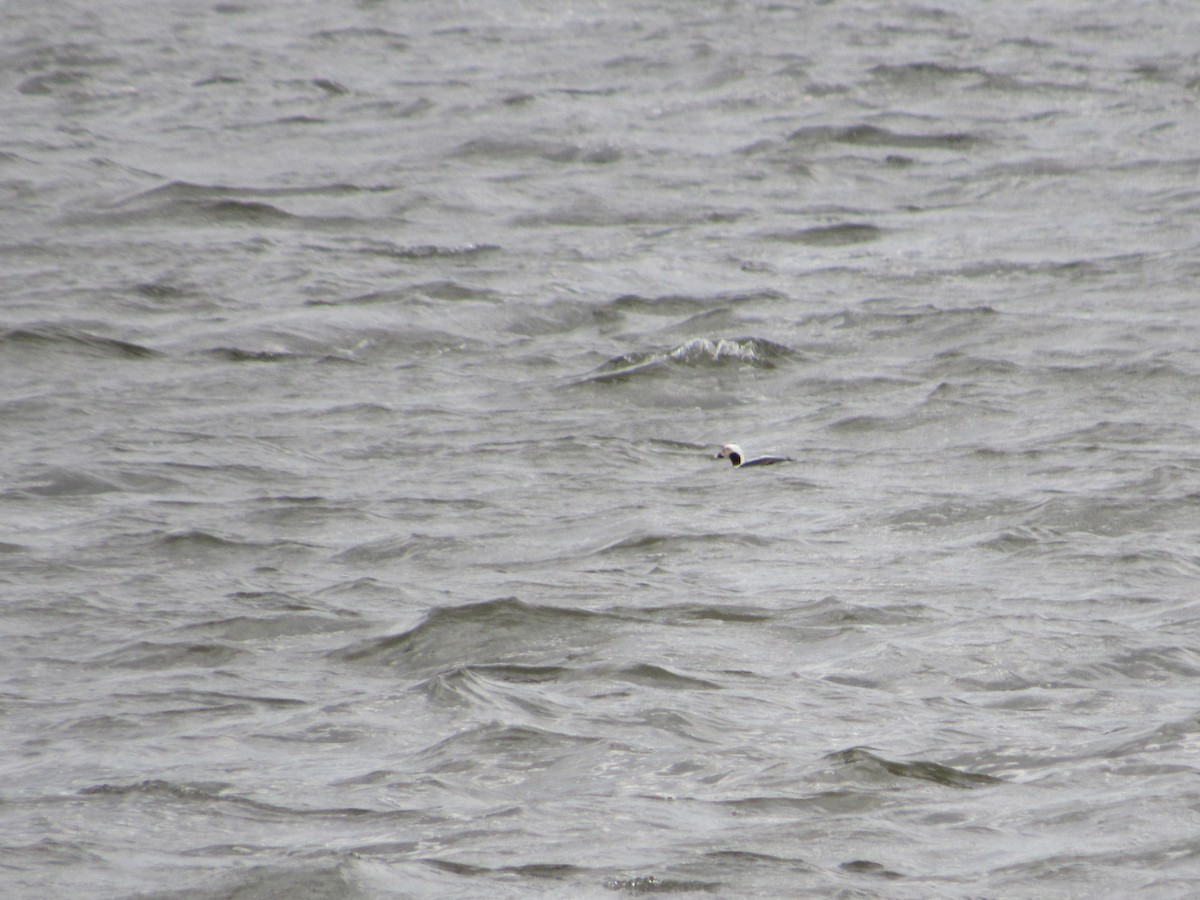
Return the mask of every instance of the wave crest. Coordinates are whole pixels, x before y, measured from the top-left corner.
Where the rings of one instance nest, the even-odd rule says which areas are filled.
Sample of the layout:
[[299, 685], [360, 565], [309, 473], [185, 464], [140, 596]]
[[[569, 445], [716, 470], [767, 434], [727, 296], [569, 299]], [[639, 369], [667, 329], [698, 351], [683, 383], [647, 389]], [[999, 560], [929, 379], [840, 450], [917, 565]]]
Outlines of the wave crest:
[[723, 367], [733, 365], [767, 369], [774, 368], [778, 360], [792, 357], [795, 352], [782, 345], [762, 338], [749, 337], [732, 339], [692, 338], [668, 350], [636, 351], [612, 358], [579, 380], [585, 382], [622, 380], [636, 375], [680, 366], [706, 368]]

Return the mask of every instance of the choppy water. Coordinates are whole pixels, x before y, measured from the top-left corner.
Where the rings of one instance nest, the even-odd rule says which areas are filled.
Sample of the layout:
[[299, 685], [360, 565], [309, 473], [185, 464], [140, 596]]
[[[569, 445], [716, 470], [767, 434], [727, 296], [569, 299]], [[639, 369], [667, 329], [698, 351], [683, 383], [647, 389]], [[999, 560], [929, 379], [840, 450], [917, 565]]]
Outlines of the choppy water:
[[[1200, 233], [1200, 14], [1185, 0], [1058, 4], [819, 2], [398, 3], [49, 2], [0, 10], [0, 581], [3, 591], [0, 883], [6, 896], [272, 897], [499, 896], [1193, 897], [1200, 879], [1200, 402]], [[740, 472], [710, 457], [731, 440], [798, 461]]]

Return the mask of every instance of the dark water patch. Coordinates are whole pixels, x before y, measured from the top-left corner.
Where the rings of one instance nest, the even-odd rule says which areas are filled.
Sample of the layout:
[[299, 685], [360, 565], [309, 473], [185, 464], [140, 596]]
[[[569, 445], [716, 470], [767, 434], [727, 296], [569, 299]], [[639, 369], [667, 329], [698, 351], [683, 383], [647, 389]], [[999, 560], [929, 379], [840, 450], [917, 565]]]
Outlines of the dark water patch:
[[120, 736], [126, 738], [161, 732], [165, 729], [204, 727], [225, 720], [246, 721], [274, 710], [293, 709], [307, 706], [307, 702], [288, 698], [243, 696], [216, 692], [172, 691], [168, 692], [120, 693], [112, 695], [110, 708], [124, 710], [121, 714], [105, 713], [68, 720], [65, 727], [73, 733], [110, 741]]
[[255, 814], [255, 819], [288, 822], [294, 819], [327, 819], [335, 823], [343, 823], [348, 820], [390, 822], [397, 824], [410, 821], [413, 815], [403, 811], [379, 811], [357, 807], [309, 808], [283, 806], [232, 794], [232, 785], [226, 782], [176, 782], [163, 779], [148, 779], [143, 781], [123, 784], [102, 783], [81, 789], [76, 796], [90, 800], [141, 801], [168, 801], [198, 808], [225, 806]]
[[724, 864], [729, 863], [739, 866], [781, 865], [812, 872], [813, 867], [803, 859], [785, 857], [763, 852], [758, 852], [742, 850], [718, 850], [705, 853], [704, 858]]
[[608, 316], [603, 309], [594, 309], [572, 300], [563, 300], [533, 307], [524, 307], [515, 311], [516, 315], [504, 328], [505, 333], [528, 337], [541, 337], [553, 335], [565, 335], [577, 331], [592, 332], [597, 324], [606, 325], [617, 318]]
[[[956, 420], [963, 416], [971, 416], [980, 435], [984, 434], [983, 427], [989, 418], [1002, 416], [1011, 420], [1018, 416], [1020, 412], [1005, 400], [996, 398], [991, 385], [963, 381], [957, 378], [937, 381], [929, 390], [927, 395], [918, 405], [916, 410], [928, 419], [952, 415]], [[929, 373], [930, 378], [937, 378], [943, 374], [936, 370]]]
[[1004, 783], [1001, 779], [988, 775], [965, 771], [931, 761], [902, 762], [888, 759], [863, 748], [856, 747], [830, 754], [824, 758], [837, 766], [840, 776], [872, 783], [888, 782], [894, 779], [926, 781], [950, 787], [967, 788]]
[[835, 421], [826, 426], [830, 431], [854, 434], [867, 434], [879, 432], [899, 432], [909, 430], [915, 427], [919, 424], [908, 414], [889, 417], [879, 415], [859, 414], [846, 417]]
[[242, 650], [222, 644], [206, 642], [171, 642], [137, 641], [114, 651], [107, 652], [90, 660], [92, 664], [105, 668], [112, 667], [151, 671], [198, 668], [210, 669], [228, 665], [246, 654]]
[[150, 779], [145, 781], [127, 784], [100, 784], [81, 789], [78, 794], [84, 797], [106, 797], [161, 796], [185, 801], [200, 800], [209, 800], [219, 798], [231, 785], [226, 782], [175, 782], [159, 779]]
[[253, 607], [257, 609], [277, 611], [296, 612], [303, 612], [310, 611], [311, 607], [290, 594], [269, 590], [242, 590], [232, 592], [226, 595], [229, 600], [240, 607]]
[[816, 146], [833, 143], [867, 147], [884, 147], [909, 149], [960, 150], [969, 149], [982, 141], [981, 137], [965, 132], [956, 132], [924, 135], [895, 132], [889, 129], [867, 124], [858, 124], [850, 126], [808, 126], [792, 132], [788, 137], [789, 142], [805, 146]]
[[621, 93], [627, 90], [626, 88], [614, 87], [592, 88], [558, 87], [550, 89], [550, 93], [556, 93], [574, 97], [610, 97]]
[[717, 547], [770, 547], [778, 544], [778, 540], [741, 532], [729, 533], [709, 533], [694, 535], [667, 533], [644, 533], [632, 535], [607, 543], [591, 552], [596, 556], [633, 554], [641, 558], [661, 559], [670, 556], [687, 554], [694, 551], [702, 555]]
[[266, 225], [286, 222], [298, 218], [273, 205], [260, 201], [249, 201], [224, 198], [177, 205], [173, 211], [182, 215], [220, 224], [243, 224]]
[[928, 61], [919, 61], [909, 63], [876, 65], [869, 70], [870, 74], [880, 80], [900, 87], [926, 89], [943, 86], [950, 86], [956, 89], [961, 87], [964, 80], [978, 81], [987, 77], [987, 73], [979, 67], [971, 66], [957, 66]]
[[[959, 264], [936, 273], [942, 277], [959, 277], [979, 282], [995, 280], [1005, 283], [1040, 285], [1047, 279], [1058, 279], [1070, 284], [1111, 288], [1117, 279], [1130, 283], [1132, 291], [1144, 290], [1148, 279], [1158, 278], [1162, 271], [1161, 253], [1119, 253], [1103, 256], [1093, 256], [1086, 258], [1014, 260], [1008, 259], [965, 259]], [[1041, 192], [1043, 187], [1039, 179], [1043, 177], [1059, 177], [1072, 173], [1043, 172], [1038, 165], [1031, 163], [1031, 172], [995, 173], [995, 180], [1006, 184], [1013, 180], [1026, 183], [1031, 194]], [[924, 284], [935, 274], [927, 271], [914, 277]]]
[[93, 78], [88, 72], [77, 69], [55, 69], [55, 70], [28, 77], [20, 82], [16, 89], [18, 93], [30, 96], [46, 96], [58, 94], [74, 94], [82, 92], [83, 87]]
[[522, 138], [477, 138], [466, 142], [451, 152], [451, 156], [466, 159], [477, 158], [491, 162], [503, 160], [540, 159], [553, 162], [564, 163], [579, 160], [582, 154], [581, 148], [572, 144], [552, 142]]
[[858, 859], [839, 864], [839, 869], [852, 874], [863, 875], [890, 880], [904, 879], [905, 875], [888, 868], [880, 863], [863, 859]]
[[1020, 554], [1042, 552], [1052, 550], [1060, 550], [1070, 543], [1061, 533], [1049, 528], [1021, 525], [1015, 525], [997, 531], [980, 540], [976, 545], [982, 549], [1008, 554]]
[[745, 292], [723, 292], [710, 295], [696, 294], [672, 294], [649, 297], [635, 294], [627, 294], [619, 296], [599, 307], [597, 311], [625, 314], [643, 314], [667, 316], [674, 316], [698, 313], [726, 307], [735, 307], [760, 301], [777, 301], [789, 299], [786, 294], [772, 290]]
[[193, 624], [177, 629], [175, 633], [220, 642], [247, 642], [270, 641], [280, 638], [316, 634], [329, 634], [362, 627], [356, 616], [335, 617], [316, 614], [287, 613], [273, 616], [235, 616], [209, 622]]
[[748, 337], [732, 339], [693, 338], [668, 350], [635, 351], [612, 358], [590, 373], [577, 380], [577, 384], [593, 382], [620, 382], [635, 378], [693, 369], [710, 370], [730, 367], [741, 368], [772, 369], [782, 362], [796, 358], [799, 354], [785, 346], [763, 338]]
[[369, 511], [358, 501], [344, 501], [340, 503], [328, 503], [322, 498], [315, 498], [309, 502], [299, 502], [265, 497], [255, 499], [249, 512], [243, 517], [243, 521], [251, 525], [283, 530], [294, 535], [299, 530], [322, 535], [328, 533], [327, 529], [343, 527], [352, 528], [364, 525], [373, 525], [376, 521]]
[[80, 224], [131, 225], [165, 224], [268, 227], [275, 226], [343, 227], [361, 225], [360, 219], [335, 216], [305, 215], [289, 212], [271, 201], [290, 198], [306, 199], [322, 196], [340, 196], [389, 189], [335, 183], [293, 188], [242, 188], [173, 182], [147, 190], [90, 213], [74, 215], [71, 220]]
[[[277, 848], [253, 842], [240, 842], [236, 844], [211, 844], [178, 853], [181, 858], [199, 860], [204, 866], [217, 865], [206, 860], [221, 860], [226, 864], [220, 873], [205, 877], [202, 884], [175, 889], [158, 887], [153, 891], [138, 891], [136, 900], [279, 900], [285, 898], [300, 900], [350, 900], [364, 896], [359, 879], [351, 866], [343, 860], [332, 865], [293, 857], [282, 865], [250, 864], [246, 860], [271, 855]], [[232, 4], [218, 4], [213, 11], [235, 13], [244, 11]], [[237, 865], [229, 865], [229, 860], [237, 860]]]
[[267, 541], [252, 541], [224, 536], [202, 529], [186, 529], [169, 533], [158, 538], [158, 545], [172, 553], [186, 555], [198, 552], [223, 554], [229, 552], [259, 553], [289, 545], [298, 546], [291, 542]]
[[[1174, 750], [1188, 752], [1200, 733], [1200, 715], [1193, 715], [1183, 719], [1165, 723], [1135, 737], [1122, 740], [1099, 755], [1104, 758], [1125, 762], [1144, 754], [1155, 756]], [[1184, 771], [1194, 774], [1196, 770], [1189, 762]], [[1147, 772], [1130, 772], [1128, 774], [1152, 774]]]
[[609, 143], [605, 143], [600, 145], [584, 150], [580, 158], [582, 162], [597, 165], [605, 165], [617, 162], [624, 158], [625, 154], [619, 147]]
[[1164, 388], [1175, 382], [1182, 391], [1195, 380], [1197, 374], [1182, 367], [1172, 360], [1159, 355], [1130, 359], [1122, 359], [1114, 353], [1107, 358], [1083, 360], [1076, 362], [1044, 366], [1043, 372], [1050, 378], [1065, 382], [1071, 382], [1127, 391], [1146, 389], [1165, 381]]
[[883, 628], [902, 628], [929, 621], [934, 612], [929, 606], [917, 603], [895, 603], [873, 606], [851, 603], [830, 595], [812, 603], [783, 610], [776, 614], [777, 621], [783, 626], [797, 626], [806, 630], [819, 629], [831, 629], [839, 633], [848, 629]]
[[1097, 684], [1112, 685], [1115, 679], [1136, 682], [1146, 682], [1166, 684], [1179, 684], [1181, 678], [1192, 684], [1200, 675], [1200, 653], [1195, 648], [1179, 646], [1156, 647], [1132, 649], [1114, 655], [1108, 659], [1085, 666], [1073, 666], [1064, 673], [1065, 677], [1077, 680], [1085, 684]]
[[356, 115], [370, 115], [377, 116], [379, 120], [396, 119], [406, 119], [419, 116], [435, 108], [438, 104], [426, 97], [420, 96], [410, 99], [381, 99], [376, 95], [366, 95], [375, 98], [356, 103], [351, 111]]
[[105, 858], [90, 847], [90, 841], [79, 841], [50, 838], [33, 839], [29, 836], [28, 843], [19, 838], [9, 838], [3, 843], [4, 867], [14, 886], [20, 883], [18, 873], [25, 871], [44, 871], [49, 868], [78, 866], [86, 870], [94, 871], [105, 866]]
[[[871, 605], [847, 602], [835, 597], [827, 597], [815, 602], [792, 607], [767, 610], [753, 607], [745, 612], [701, 605], [682, 604], [677, 607], [646, 608], [642, 609], [623, 607], [609, 610], [626, 618], [650, 623], [659, 629], [683, 629], [678, 640], [689, 641], [688, 634], [719, 635], [730, 641], [744, 641], [752, 645], [768, 636], [773, 640], [793, 641], [798, 646], [813, 646], [822, 641], [836, 640], [847, 635], [868, 635], [873, 631], [885, 634], [890, 631], [902, 633], [907, 629], [937, 621], [943, 617], [932, 607], [920, 603]], [[739, 668], [721, 669], [722, 678], [759, 680], [757, 673]], [[726, 684], [693, 684], [684, 681], [679, 687], [686, 689], [722, 689]], [[698, 675], [670, 671], [671, 675], [708, 681]], [[835, 676], [829, 676], [830, 682], [862, 684]], [[590, 675], [593, 671], [585, 666], [581, 671]], [[880, 687], [873, 682], [865, 686]]]
[[[689, 223], [681, 210], [667, 208], [646, 209], [633, 205], [616, 205], [611, 198], [580, 196], [539, 212], [516, 215], [509, 222], [514, 227], [536, 229], [632, 227], [641, 226], [658, 226], [664, 228], [676, 228]], [[704, 216], [695, 216], [702, 221]]]
[[146, 359], [160, 357], [161, 353], [145, 346], [119, 339], [93, 334], [79, 327], [55, 324], [27, 326], [0, 332], [0, 348], [21, 349], [28, 348], [42, 352], [47, 349], [67, 351], [73, 355], [80, 352], [95, 357], [119, 359]]
[[[187, 483], [193, 483], [196, 478], [203, 479], [212, 484], [235, 484], [260, 490], [266, 485], [276, 482], [280, 477], [280, 470], [243, 463], [223, 462], [201, 463], [166, 459], [157, 464], [170, 471], [180, 473], [180, 479]], [[217, 436], [199, 433], [192, 435], [184, 435], [179, 444], [206, 444], [211, 441], [224, 442]], [[163, 498], [155, 502], [167, 507], [173, 506], [186, 510], [198, 504], [200, 500]], [[183, 530], [175, 534], [184, 534]]]
[[130, 292], [144, 298], [160, 302], [181, 300], [190, 298], [194, 296], [193, 292], [166, 282], [142, 282], [131, 286]]
[[217, 86], [225, 86], [240, 85], [244, 83], [245, 79], [241, 77], [223, 74], [216, 74], [198, 80], [193, 82], [193, 86], [199, 88]]
[[263, 350], [253, 350], [234, 347], [216, 347], [201, 351], [202, 354], [225, 362], [236, 363], [276, 363], [289, 362], [310, 359], [307, 354], [285, 351]]
[[168, 194], [150, 193], [103, 211], [74, 217], [80, 224], [137, 225], [173, 224], [262, 226], [291, 224], [302, 219], [264, 201], [228, 198], [173, 197]]
[[289, 728], [283, 731], [257, 731], [254, 736], [260, 740], [289, 745], [314, 746], [352, 746], [364, 740], [368, 736], [362, 729], [339, 727], [325, 721], [300, 729]]
[[[884, 395], [897, 395], [909, 393], [909, 389], [920, 387], [924, 382], [915, 378], [887, 375], [851, 374], [844, 377], [814, 375], [806, 376], [802, 383], [806, 393], [842, 402], [863, 398], [873, 401]], [[808, 348], [825, 356], [836, 356], [845, 351], [841, 348], [822, 347]]]
[[411, 39], [407, 34], [375, 26], [360, 26], [348, 25], [342, 27], [323, 29], [315, 32], [310, 36], [315, 40], [336, 44], [371, 45], [378, 45], [388, 50], [399, 51], [407, 50]]
[[57, 68], [105, 68], [121, 64], [124, 60], [118, 55], [100, 54], [94, 42], [62, 41], [51, 43], [39, 43], [31, 40], [11, 62], [18, 71], [32, 71]]
[[267, 710], [293, 709], [307, 707], [308, 701], [296, 698], [239, 694], [216, 691], [184, 690], [173, 690], [168, 692], [153, 692], [133, 694], [115, 694], [118, 699], [135, 699], [149, 706], [163, 707], [155, 710], [156, 714], [192, 713], [198, 711], [226, 711], [233, 709], [261, 708]]
[[507, 782], [506, 773], [542, 770], [562, 762], [563, 756], [584, 748], [607, 743], [604, 739], [569, 734], [531, 726], [489, 723], [471, 727], [436, 743], [417, 754], [425, 772], [444, 776], [471, 777], [483, 782], [499, 783]]
[[466, 666], [438, 676], [437, 678], [475, 676], [501, 684], [522, 685], [570, 682], [574, 681], [599, 682], [613, 681], [666, 690], [721, 690], [721, 685], [709, 680], [679, 673], [660, 665], [649, 663], [632, 663], [623, 665], [593, 664], [566, 666], [543, 665], [539, 666], [521, 665], [489, 664]]
[[341, 83], [329, 78], [316, 78], [311, 82], [315, 87], [332, 96], [344, 96], [350, 94], [351, 90]]
[[[1029, 178], [1044, 179], [1057, 179], [1081, 174], [1077, 165], [1056, 158], [1040, 157], [1031, 157], [1023, 159], [1006, 161], [987, 166], [973, 174], [973, 179], [980, 181], [1023, 181]], [[1021, 271], [1033, 270], [1051, 273], [1061, 268], [1064, 264], [1044, 261], [989, 260], [984, 262], [968, 260], [963, 271], [975, 273]], [[1065, 264], [1069, 266], [1079, 265], [1080, 261]]]
[[998, 312], [991, 306], [944, 307], [930, 304], [912, 306], [883, 299], [865, 301], [856, 307], [814, 317], [810, 321], [814, 324], [825, 324], [835, 329], [863, 332], [874, 338], [892, 338], [911, 334], [925, 338], [935, 335], [960, 334], [989, 325], [994, 322]]
[[832, 247], [866, 243], [878, 240], [884, 233], [883, 229], [869, 223], [844, 223], [835, 225], [813, 227], [795, 230], [766, 232], [760, 236], [767, 240], [788, 243], [794, 243], [818, 247]]
[[[380, 290], [343, 298], [331, 299], [325, 298], [305, 301], [307, 306], [345, 306], [428, 303], [432, 301], [492, 301], [496, 298], [491, 291], [450, 281], [442, 281], [415, 285], [407, 288]], [[424, 329], [412, 329], [419, 336], [430, 335], [432, 339], [437, 339], [445, 346], [455, 346], [464, 343], [462, 336], [457, 333]]]
[[968, 379], [989, 382], [994, 379], [1010, 379], [1025, 371], [1024, 367], [1013, 362], [988, 356], [981, 356], [955, 349], [938, 353], [929, 367], [929, 377]]
[[384, 538], [351, 548], [336, 555], [333, 559], [340, 564], [363, 565], [394, 562], [407, 559], [422, 560], [432, 559], [437, 560], [464, 554], [466, 545], [453, 537], [413, 534], [403, 538]]
[[407, 290], [410, 295], [441, 301], [455, 301], [484, 300], [495, 301], [499, 299], [495, 291], [482, 287], [464, 284], [449, 280], [440, 280], [411, 286]]
[[592, 667], [585, 670], [588, 677], [602, 676], [618, 681], [655, 689], [678, 690], [720, 690], [722, 686], [712, 681], [678, 673], [662, 666], [648, 663], [642, 663], [616, 667]]
[[1139, 417], [1128, 421], [1103, 420], [1078, 428], [1073, 428], [1043, 440], [1042, 446], [1088, 452], [1108, 450], [1134, 450], [1152, 447], [1158, 442], [1169, 444], [1174, 441], [1188, 443], [1195, 439], [1195, 430], [1182, 423], [1159, 424]]
[[953, 496], [935, 499], [890, 514], [882, 520], [888, 526], [901, 530], [923, 531], [933, 528], [957, 527], [979, 523], [992, 523], [995, 519], [1029, 515], [1038, 505], [1028, 500], [990, 499], [975, 499]]
[[80, 469], [54, 467], [38, 474], [30, 481], [22, 485], [14, 485], [11, 491], [3, 492], [9, 495], [28, 495], [48, 497], [62, 497], [81, 496], [123, 491], [126, 487], [114, 481]]
[[[1183, 535], [1194, 534], [1195, 501], [1189, 497], [1151, 498], [1122, 491], [1070, 496], [1052, 496], [1032, 510], [1025, 524], [1071, 539], [1076, 560], [1104, 561], [1111, 566], [1147, 566], [1169, 570], [1175, 567], [1181, 574], [1194, 568], [1196, 557], [1187, 553]], [[1086, 540], [1089, 535], [1100, 540]]]
[[473, 878], [499, 877], [502, 883], [511, 883], [514, 878], [521, 880], [529, 879], [539, 881], [560, 881], [575, 880], [589, 871], [571, 864], [544, 863], [533, 863], [521, 865], [489, 867], [448, 860], [430, 859], [420, 860], [427, 866], [458, 876]]
[[622, 627], [621, 620], [609, 614], [529, 604], [514, 597], [431, 610], [415, 627], [398, 634], [358, 642], [333, 652], [330, 657], [345, 662], [410, 670], [478, 664], [537, 666], [560, 663], [594, 652], [598, 644]]
[[709, 622], [739, 624], [753, 624], [771, 621], [777, 618], [779, 612], [765, 608], [727, 605], [689, 604], [681, 604], [663, 607], [653, 607], [642, 609], [621, 609], [624, 614], [639, 618], [644, 617], [652, 621], [671, 625], [690, 624], [698, 622]]
[[179, 181], [173, 181], [138, 193], [115, 204], [118, 208], [123, 205], [133, 204], [148, 198], [195, 201], [249, 200], [260, 197], [277, 198], [316, 196], [351, 196], [363, 193], [390, 192], [394, 188], [387, 186], [362, 186], [349, 183], [335, 182], [296, 186], [280, 186], [248, 187], [216, 184], [210, 185]]
[[564, 680], [569, 670], [563, 666], [545, 665], [484, 664], [469, 667], [473, 670], [490, 679], [506, 683], [523, 685], [549, 683]]
[[[334, 405], [320, 411], [322, 418], [343, 419], [351, 423], [360, 423], [367, 420], [389, 421], [394, 419], [399, 411], [399, 407], [394, 407], [379, 401], [357, 401], [348, 403]], [[287, 498], [296, 502], [320, 502], [325, 498], [313, 497], [311, 498]]]

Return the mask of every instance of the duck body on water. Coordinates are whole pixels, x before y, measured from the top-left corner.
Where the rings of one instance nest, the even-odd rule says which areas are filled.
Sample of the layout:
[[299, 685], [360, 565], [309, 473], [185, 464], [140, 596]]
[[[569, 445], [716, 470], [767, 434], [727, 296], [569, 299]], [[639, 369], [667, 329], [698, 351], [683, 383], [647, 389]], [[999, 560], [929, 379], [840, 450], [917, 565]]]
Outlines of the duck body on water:
[[766, 456], [747, 459], [739, 445], [734, 443], [730, 443], [722, 446], [715, 459], [729, 459], [734, 468], [743, 468], [751, 466], [766, 465], [795, 461], [790, 457]]

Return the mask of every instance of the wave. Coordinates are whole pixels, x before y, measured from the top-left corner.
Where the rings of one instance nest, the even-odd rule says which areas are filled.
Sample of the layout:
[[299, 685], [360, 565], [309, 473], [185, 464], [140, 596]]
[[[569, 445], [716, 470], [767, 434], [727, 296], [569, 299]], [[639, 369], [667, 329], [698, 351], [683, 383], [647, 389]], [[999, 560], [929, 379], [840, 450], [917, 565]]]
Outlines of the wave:
[[516, 598], [503, 598], [432, 610], [415, 626], [397, 634], [361, 641], [332, 652], [332, 657], [345, 662], [388, 667], [445, 669], [470, 664], [541, 666], [551, 659], [559, 660], [574, 647], [580, 650], [594, 645], [595, 631], [609, 632], [618, 620], [610, 614], [529, 604]]
[[161, 779], [148, 779], [138, 782], [121, 784], [103, 783], [83, 788], [78, 792], [80, 797], [95, 798], [105, 797], [118, 798], [147, 796], [187, 804], [199, 803], [227, 805], [261, 815], [279, 816], [284, 821], [297, 817], [331, 818], [339, 821], [349, 818], [376, 818], [387, 821], [407, 818], [407, 812], [386, 810], [380, 811], [357, 807], [311, 808], [290, 807], [241, 796], [230, 792], [230, 784], [218, 781], [178, 782]]
[[94, 658], [92, 664], [140, 670], [159, 670], [179, 668], [205, 668], [212, 669], [229, 665], [248, 652], [222, 643], [185, 641], [179, 642], [138, 641]]
[[700, 555], [715, 547], [741, 546], [746, 547], [770, 547], [774, 540], [743, 532], [726, 533], [681, 534], [661, 533], [642, 533], [630, 535], [605, 544], [592, 552], [598, 555], [631, 552], [637, 555], [655, 558], [667, 557], [686, 552], [696, 546]]
[[704, 311], [756, 301], [777, 301], [790, 299], [784, 293], [770, 289], [750, 292], [720, 293], [710, 295], [694, 294], [671, 294], [649, 297], [637, 294], [626, 294], [618, 296], [602, 307], [605, 313], [628, 313], [673, 316]]
[[797, 354], [786, 346], [761, 338], [748, 337], [732, 339], [693, 338], [667, 350], [636, 351], [612, 358], [590, 373], [578, 379], [576, 383], [621, 381], [644, 374], [664, 372], [682, 368], [698, 368], [705, 369], [746, 366], [763, 369], [773, 369], [779, 361], [793, 358]]
[[900, 64], [880, 64], [870, 68], [870, 74], [882, 80], [901, 86], [925, 89], [936, 85], [950, 84], [957, 88], [963, 78], [978, 81], [987, 79], [989, 75], [985, 70], [977, 66], [957, 66], [928, 61], [920, 61]]
[[507, 769], [517, 772], [536, 770], [561, 762], [564, 755], [606, 743], [604, 739], [570, 734], [529, 725], [489, 723], [471, 727], [431, 745], [417, 755], [427, 773], [457, 775], [482, 767]]
[[854, 747], [827, 755], [824, 759], [836, 765], [840, 777], [848, 777], [852, 780], [885, 781], [896, 779], [912, 779], [931, 782], [949, 787], [970, 788], [1003, 783], [1002, 779], [989, 775], [971, 772], [931, 761], [904, 762], [889, 759], [860, 747]]
[[162, 222], [220, 225], [342, 226], [362, 223], [360, 218], [296, 213], [281, 208], [273, 200], [290, 198], [307, 199], [319, 196], [339, 196], [385, 190], [390, 188], [364, 187], [340, 183], [285, 188], [244, 188], [171, 182], [136, 194], [95, 212], [77, 214], [73, 219], [83, 224], [152, 224]]
[[525, 138], [479, 138], [467, 141], [451, 152], [452, 156], [465, 159], [480, 158], [492, 163], [499, 159], [517, 160], [530, 158], [559, 163], [566, 163], [579, 161], [596, 164], [605, 164], [619, 160], [623, 156], [618, 149], [609, 145], [603, 145], [591, 150], [569, 143], [551, 142]]
[[172, 181], [138, 193], [117, 204], [119, 206], [150, 198], [205, 200], [216, 200], [234, 197], [284, 197], [330, 195], [339, 196], [391, 191], [389, 187], [363, 186], [338, 182], [323, 184], [282, 187], [248, 187], [216, 184], [210, 185], [179, 181]]
[[899, 132], [873, 125], [862, 123], [849, 126], [810, 126], [799, 129], [788, 135], [788, 142], [806, 145], [816, 145], [832, 143], [858, 146], [915, 149], [965, 149], [982, 142], [982, 138], [967, 132], [950, 132], [927, 134], [912, 134]]
[[373, 244], [358, 249], [359, 254], [409, 261], [416, 260], [440, 260], [469, 258], [502, 250], [499, 245], [486, 243], [478, 244], [468, 244], [453, 246], [429, 244], [397, 245], [391, 243]]
[[35, 481], [13, 489], [11, 493], [16, 496], [21, 494], [52, 497], [79, 496], [124, 491], [124, 487], [118, 483], [80, 469], [60, 467], [54, 467], [46, 470], [37, 477]]
[[241, 615], [188, 625], [176, 630], [178, 634], [202, 637], [221, 642], [254, 642], [279, 638], [305, 635], [333, 633], [361, 627], [361, 623], [350, 617], [339, 617], [310, 612], [285, 612], [278, 614], [261, 616]]
[[37, 324], [11, 329], [0, 333], [0, 346], [9, 345], [34, 349], [61, 349], [76, 353], [81, 350], [93, 356], [121, 359], [146, 359], [162, 356], [160, 352], [145, 346], [128, 341], [95, 334], [78, 327], [56, 324]]
[[858, 222], [852, 222], [825, 226], [818, 226], [796, 230], [767, 232], [761, 235], [765, 239], [779, 242], [794, 243], [817, 247], [829, 247], [868, 243], [879, 239], [884, 233], [884, 229], [870, 223]]
[[419, 559], [453, 557], [462, 551], [463, 543], [454, 537], [413, 534], [407, 537], [385, 538], [354, 546], [336, 555], [333, 560], [340, 563], [349, 563], [357, 565], [386, 563], [406, 559]]
[[605, 664], [595, 665], [534, 665], [488, 664], [462, 666], [439, 674], [426, 683], [427, 689], [436, 684], [439, 691], [454, 693], [474, 693], [480, 685], [495, 684], [515, 686], [576, 681], [598, 682], [602, 681], [636, 685], [663, 690], [721, 690], [721, 685], [713, 681], [674, 671], [666, 667], [651, 663]]

